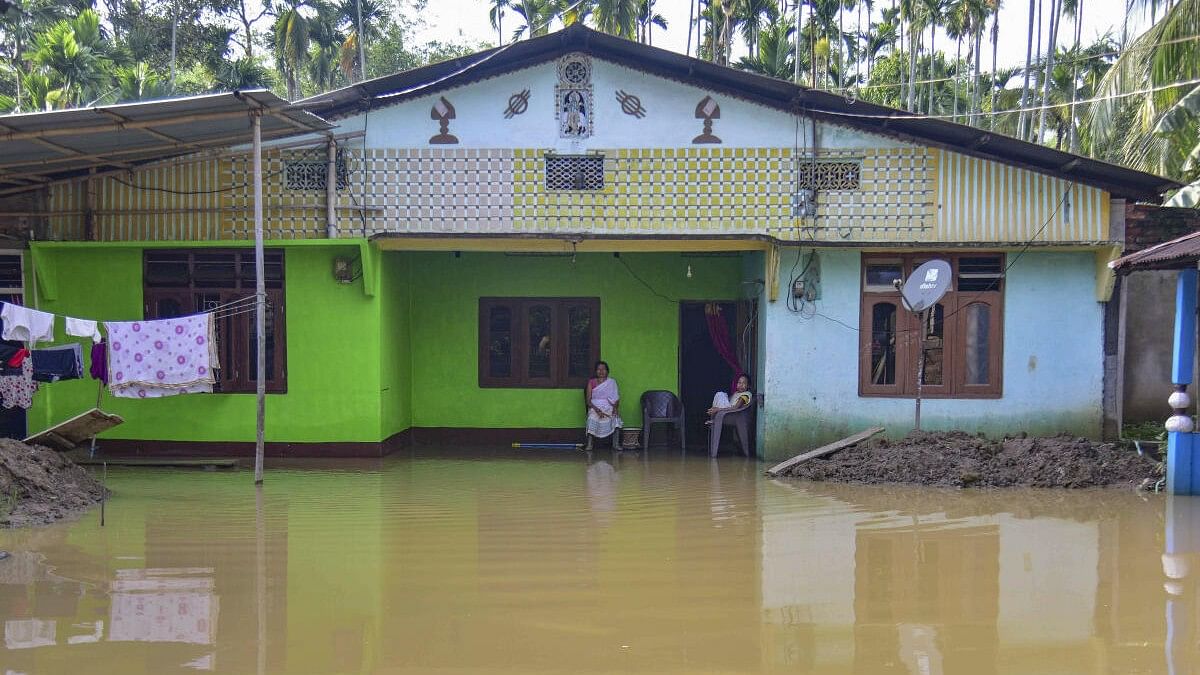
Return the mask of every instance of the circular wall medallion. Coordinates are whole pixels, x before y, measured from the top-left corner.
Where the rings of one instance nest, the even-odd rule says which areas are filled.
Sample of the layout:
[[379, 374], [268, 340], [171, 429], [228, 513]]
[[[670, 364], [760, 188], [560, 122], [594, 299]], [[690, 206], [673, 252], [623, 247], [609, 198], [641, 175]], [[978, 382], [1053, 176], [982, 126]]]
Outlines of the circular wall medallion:
[[588, 83], [590, 79], [590, 68], [586, 57], [579, 55], [571, 55], [564, 58], [560, 65], [560, 80], [563, 84], [574, 85], [583, 85]]

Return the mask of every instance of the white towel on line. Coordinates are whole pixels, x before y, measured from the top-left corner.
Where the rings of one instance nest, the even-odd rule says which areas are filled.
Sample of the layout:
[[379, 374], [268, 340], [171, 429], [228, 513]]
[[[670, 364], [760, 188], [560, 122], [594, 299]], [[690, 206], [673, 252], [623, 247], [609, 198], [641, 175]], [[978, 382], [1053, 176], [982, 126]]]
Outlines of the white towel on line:
[[54, 338], [54, 314], [48, 313], [9, 303], [4, 303], [3, 308], [0, 312], [0, 317], [3, 321], [2, 339], [7, 340], [31, 343], [42, 342], [52, 342]]
[[69, 317], [65, 317], [65, 322], [67, 335], [77, 337], [91, 337], [94, 343], [98, 343], [102, 340], [97, 321]]

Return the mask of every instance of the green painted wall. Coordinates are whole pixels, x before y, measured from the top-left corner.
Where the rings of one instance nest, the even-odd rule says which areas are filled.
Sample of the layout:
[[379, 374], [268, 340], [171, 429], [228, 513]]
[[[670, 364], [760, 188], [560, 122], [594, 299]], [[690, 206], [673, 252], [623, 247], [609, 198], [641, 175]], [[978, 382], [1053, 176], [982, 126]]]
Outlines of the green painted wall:
[[[331, 274], [333, 257], [358, 255], [358, 241], [349, 241], [343, 245], [287, 245], [285, 254], [288, 393], [268, 395], [266, 433], [267, 441], [304, 442], [374, 442], [380, 439], [380, 307], [377, 298], [365, 296], [363, 283], [337, 284]], [[41, 308], [55, 313], [107, 320], [129, 320], [142, 317], [141, 248], [122, 246], [48, 244], [38, 250], [39, 275], [48, 275], [55, 291], [53, 299], [42, 298]], [[125, 417], [126, 423], [106, 434], [110, 437], [132, 439], [218, 441], [253, 441], [255, 433], [255, 398], [253, 394], [191, 395], [144, 401], [114, 398], [105, 393], [102, 408]], [[96, 404], [97, 384], [88, 379], [44, 385], [31, 411], [29, 429], [37, 430], [80, 413]]]
[[[405, 253], [411, 283], [412, 425], [416, 427], [541, 428], [575, 428], [583, 426], [582, 392], [572, 389], [485, 389], [478, 387], [478, 298], [485, 296], [597, 296], [601, 298], [601, 349], [622, 391], [622, 414], [630, 425], [640, 424], [640, 393], [650, 389], [678, 390], [679, 300], [726, 300], [738, 297], [743, 268], [740, 257], [684, 257], [677, 253], [625, 253], [619, 261], [610, 254], [579, 254], [573, 263], [570, 257], [518, 257], [495, 253], [464, 252], [458, 259], [451, 253]], [[645, 283], [640, 282], [621, 264], [623, 260]], [[687, 278], [689, 264], [694, 275]]]
[[412, 366], [410, 333], [411, 329], [411, 308], [410, 263], [402, 253], [386, 252], [381, 255], [379, 293], [381, 318], [380, 325], [380, 363], [381, 393], [380, 400], [381, 440], [412, 427]]

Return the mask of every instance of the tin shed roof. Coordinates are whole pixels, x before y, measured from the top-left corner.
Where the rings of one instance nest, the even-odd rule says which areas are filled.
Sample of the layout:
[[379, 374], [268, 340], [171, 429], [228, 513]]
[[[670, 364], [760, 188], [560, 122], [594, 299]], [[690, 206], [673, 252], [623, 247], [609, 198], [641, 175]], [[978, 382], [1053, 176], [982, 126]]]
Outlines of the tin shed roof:
[[262, 139], [269, 140], [326, 130], [332, 126], [319, 117], [292, 106], [285, 100], [263, 89], [134, 103], [0, 116], [0, 194], [34, 188], [45, 183], [100, 172], [129, 169], [138, 165], [208, 149], [251, 143], [252, 139], [251, 116], [261, 115]]
[[1181, 269], [1196, 266], [1200, 258], [1200, 230], [1116, 259], [1109, 263], [1110, 268], [1120, 273], [1126, 273], [1143, 270]]

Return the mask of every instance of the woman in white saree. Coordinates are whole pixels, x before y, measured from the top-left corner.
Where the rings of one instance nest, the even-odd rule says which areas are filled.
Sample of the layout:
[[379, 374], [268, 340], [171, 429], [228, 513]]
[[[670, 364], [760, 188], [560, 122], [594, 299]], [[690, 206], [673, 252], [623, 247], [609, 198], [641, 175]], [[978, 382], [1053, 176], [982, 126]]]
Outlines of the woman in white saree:
[[593, 378], [588, 381], [585, 393], [585, 403], [587, 410], [587, 449], [591, 450], [594, 439], [612, 437], [614, 449], [619, 445], [619, 431], [623, 425], [619, 412], [619, 389], [616, 382], [609, 375], [608, 363], [599, 360], [595, 366]]

